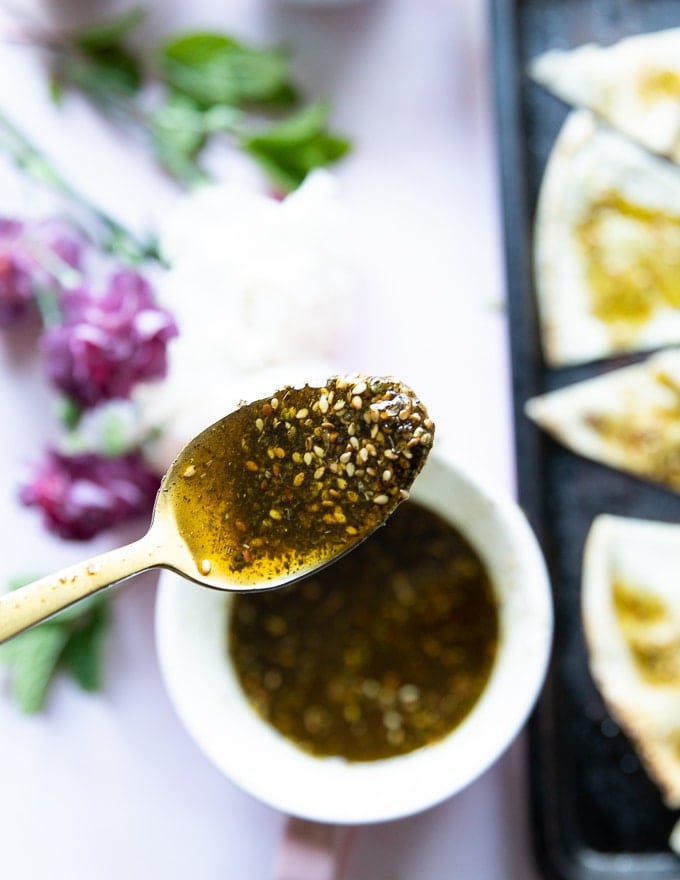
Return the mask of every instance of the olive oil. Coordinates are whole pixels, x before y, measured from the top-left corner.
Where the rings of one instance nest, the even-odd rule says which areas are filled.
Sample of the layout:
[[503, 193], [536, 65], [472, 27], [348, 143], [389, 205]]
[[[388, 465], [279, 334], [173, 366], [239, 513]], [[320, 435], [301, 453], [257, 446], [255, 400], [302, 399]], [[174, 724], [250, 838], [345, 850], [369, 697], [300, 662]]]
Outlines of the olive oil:
[[498, 611], [491, 580], [479, 556], [460, 533], [430, 510], [408, 501], [393, 514], [388, 523], [349, 555], [307, 579], [277, 591], [236, 595], [230, 619], [229, 651], [242, 688], [257, 712], [299, 747], [318, 756], [340, 756], [351, 761], [369, 761], [404, 754], [441, 739], [466, 717], [483, 691], [493, 666], [499, 635]]
[[374, 377], [348, 376], [329, 379], [324, 387], [284, 388], [267, 398], [244, 406], [203, 433], [173, 465], [171, 481], [176, 525], [199, 569], [204, 575], [224, 573], [232, 582], [246, 587], [310, 569], [361, 542], [404, 500], [432, 445], [434, 426], [422, 404], [409, 389], [394, 380]]

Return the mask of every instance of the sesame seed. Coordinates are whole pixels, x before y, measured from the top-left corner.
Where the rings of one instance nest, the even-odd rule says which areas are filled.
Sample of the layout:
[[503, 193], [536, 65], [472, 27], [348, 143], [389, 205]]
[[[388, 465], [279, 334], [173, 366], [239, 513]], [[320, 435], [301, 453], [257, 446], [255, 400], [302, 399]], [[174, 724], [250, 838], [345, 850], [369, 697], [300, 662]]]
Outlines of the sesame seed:
[[359, 410], [363, 407], [363, 400], [360, 396], [356, 395], [351, 398], [351, 405], [354, 409]]
[[201, 573], [205, 575], [209, 574], [212, 568], [212, 564], [210, 560], [206, 559], [203, 559], [200, 564], [200, 569]]
[[412, 705], [418, 702], [420, 695], [420, 688], [413, 684], [403, 684], [398, 690], [397, 694], [400, 701], [406, 705]]
[[185, 468], [182, 475], [186, 478], [190, 478], [194, 476], [196, 472], [196, 467], [192, 464]]
[[329, 404], [328, 397], [324, 395], [322, 395], [319, 400], [319, 408], [322, 413], [327, 413], [329, 408]]
[[402, 717], [400, 713], [394, 710], [387, 710], [383, 716], [383, 725], [389, 730], [397, 730], [401, 728], [402, 724]]
[[387, 504], [389, 500], [388, 496], [384, 494], [381, 494], [373, 497], [373, 502], [379, 505], [383, 505]]

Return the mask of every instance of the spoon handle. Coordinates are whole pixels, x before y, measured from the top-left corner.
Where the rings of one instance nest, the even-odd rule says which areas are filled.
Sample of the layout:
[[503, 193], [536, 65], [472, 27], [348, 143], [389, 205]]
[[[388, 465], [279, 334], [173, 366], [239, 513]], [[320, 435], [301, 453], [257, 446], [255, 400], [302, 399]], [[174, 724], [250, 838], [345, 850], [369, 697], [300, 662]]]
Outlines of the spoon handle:
[[126, 578], [161, 564], [158, 557], [161, 546], [148, 534], [140, 539], [122, 547], [106, 552], [47, 576], [0, 596], [0, 643], [39, 623], [72, 604]]

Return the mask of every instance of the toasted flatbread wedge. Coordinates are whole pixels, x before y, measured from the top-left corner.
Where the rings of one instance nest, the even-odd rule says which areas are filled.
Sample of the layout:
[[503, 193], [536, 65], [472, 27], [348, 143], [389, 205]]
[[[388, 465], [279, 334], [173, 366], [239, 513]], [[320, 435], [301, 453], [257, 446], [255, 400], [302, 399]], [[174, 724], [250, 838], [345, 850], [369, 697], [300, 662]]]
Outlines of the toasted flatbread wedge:
[[530, 66], [530, 76], [564, 101], [575, 106], [590, 109], [607, 122], [651, 151], [680, 162], [680, 27], [666, 30], [632, 36], [606, 47], [591, 43], [569, 50], [552, 50], [536, 58]]
[[610, 713], [631, 741], [643, 767], [658, 787], [667, 807], [680, 808], [680, 525], [602, 515], [594, 521], [586, 543], [583, 571], [582, 614], [591, 673]]
[[613, 370], [594, 378], [533, 398], [525, 404], [526, 415], [567, 447], [586, 457], [661, 485], [675, 492], [680, 492], [680, 349], [674, 348], [656, 354], [637, 364]]
[[555, 142], [542, 182], [535, 220], [534, 243], [535, 283], [542, 344], [547, 364], [559, 366], [597, 360], [620, 353], [644, 351], [680, 342], [680, 168], [653, 156], [614, 131], [604, 127], [587, 111], [572, 111]]

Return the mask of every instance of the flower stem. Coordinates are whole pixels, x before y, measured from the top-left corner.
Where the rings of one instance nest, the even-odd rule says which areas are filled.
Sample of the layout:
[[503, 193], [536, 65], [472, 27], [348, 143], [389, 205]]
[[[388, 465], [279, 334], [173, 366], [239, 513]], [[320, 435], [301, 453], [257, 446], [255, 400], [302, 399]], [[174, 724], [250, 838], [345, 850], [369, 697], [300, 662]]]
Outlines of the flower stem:
[[[45, 157], [7, 117], [0, 109], [0, 152], [4, 153], [21, 169], [34, 180], [49, 187], [63, 196], [76, 207], [87, 215], [88, 222], [77, 224], [86, 237], [95, 239], [97, 244], [106, 251], [117, 255], [132, 263], [138, 263], [148, 259], [160, 260], [156, 244], [151, 240], [144, 242], [118, 222], [94, 205], [63, 178]], [[91, 229], [93, 225], [99, 231], [93, 236]]]

